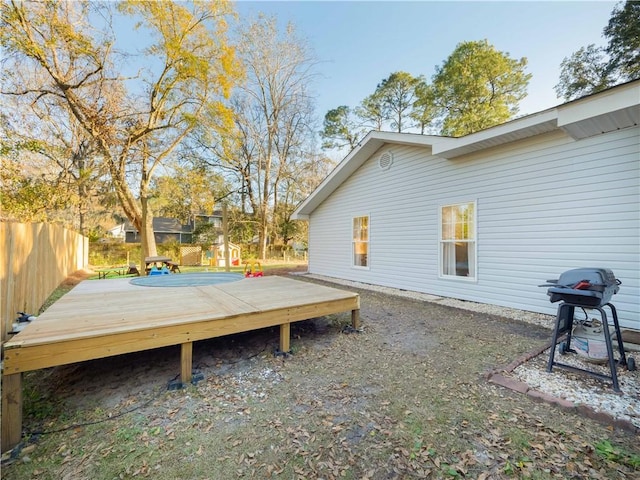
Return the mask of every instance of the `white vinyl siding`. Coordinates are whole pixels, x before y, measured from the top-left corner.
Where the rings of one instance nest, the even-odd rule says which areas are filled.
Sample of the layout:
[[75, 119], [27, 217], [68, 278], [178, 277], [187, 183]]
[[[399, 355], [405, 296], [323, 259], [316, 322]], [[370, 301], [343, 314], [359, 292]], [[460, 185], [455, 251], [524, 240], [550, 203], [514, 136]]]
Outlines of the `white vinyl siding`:
[[[387, 170], [380, 170], [377, 159], [384, 148], [372, 156], [311, 213], [309, 225], [309, 271], [317, 274], [467, 300], [553, 314], [557, 306], [549, 302], [545, 289], [537, 286], [571, 268], [588, 267], [610, 268], [622, 282], [620, 292], [612, 298], [624, 326], [640, 329], [640, 166], [639, 127], [634, 127], [577, 141], [560, 132], [541, 135], [450, 160], [431, 155], [429, 148], [393, 145], [393, 165]], [[440, 276], [439, 212], [441, 206], [455, 204], [465, 199], [476, 199], [477, 282], [456, 282]], [[369, 237], [369, 255], [376, 260], [368, 269], [352, 269], [352, 218], [365, 210], [375, 219], [376, 227]]]

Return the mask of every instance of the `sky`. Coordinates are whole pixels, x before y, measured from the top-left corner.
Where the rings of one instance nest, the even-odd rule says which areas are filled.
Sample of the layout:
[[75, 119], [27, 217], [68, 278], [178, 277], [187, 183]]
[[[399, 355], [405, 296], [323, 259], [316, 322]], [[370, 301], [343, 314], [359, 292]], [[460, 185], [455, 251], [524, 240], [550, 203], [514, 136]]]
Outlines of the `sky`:
[[317, 112], [320, 120], [328, 110], [344, 105], [355, 107], [366, 97], [374, 92], [378, 83], [395, 71], [405, 71], [415, 76], [423, 75], [429, 80], [460, 42], [485, 39], [496, 48], [515, 59], [526, 57], [528, 61], [527, 72], [532, 74], [527, 97], [521, 101], [519, 115], [530, 114], [564, 103], [555, 95], [554, 86], [558, 83], [561, 61], [580, 48], [591, 44], [606, 45], [602, 33], [617, 2], [593, 1], [493, 1], [410, 1], [241, 1], [235, 2], [236, 10], [242, 19], [254, 17], [260, 12], [276, 17], [283, 27], [289, 22], [293, 23], [299, 36], [306, 40], [319, 61], [317, 69], [319, 75], [313, 88], [317, 97]]

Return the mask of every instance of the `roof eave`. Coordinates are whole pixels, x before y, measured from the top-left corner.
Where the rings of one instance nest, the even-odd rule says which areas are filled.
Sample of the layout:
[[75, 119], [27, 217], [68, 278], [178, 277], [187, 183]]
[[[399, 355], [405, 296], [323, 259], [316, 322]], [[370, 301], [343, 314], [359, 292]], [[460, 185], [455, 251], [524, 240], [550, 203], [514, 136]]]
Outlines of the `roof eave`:
[[428, 147], [433, 155], [449, 159], [535, 136], [561, 130], [575, 140], [612, 131], [637, 126], [640, 122], [640, 81], [633, 81], [612, 88], [603, 92], [596, 93], [564, 104], [459, 138], [432, 136], [416, 134], [372, 131], [350, 152], [309, 196], [297, 207], [292, 216], [293, 219], [308, 220], [310, 214], [352, 174], [369, 158], [385, 144], [406, 145]]
[[573, 101], [564, 105], [559, 106], [558, 126], [574, 139], [586, 138], [600, 134], [640, 125], [640, 80], [618, 86], [606, 91]]
[[516, 141], [557, 130], [557, 122], [558, 114], [557, 109], [553, 108], [541, 112], [516, 119], [504, 124], [492, 127], [463, 137], [455, 138], [453, 142], [438, 143], [434, 145], [433, 154], [443, 158], [450, 159], [478, 151]]

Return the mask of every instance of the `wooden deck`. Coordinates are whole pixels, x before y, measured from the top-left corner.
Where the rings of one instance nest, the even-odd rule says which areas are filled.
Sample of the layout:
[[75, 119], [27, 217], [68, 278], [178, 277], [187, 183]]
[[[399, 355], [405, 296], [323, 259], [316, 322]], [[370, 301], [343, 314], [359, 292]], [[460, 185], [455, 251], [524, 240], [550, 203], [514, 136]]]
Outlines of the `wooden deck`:
[[290, 351], [290, 323], [298, 321], [351, 310], [353, 328], [359, 328], [359, 296], [355, 293], [282, 277], [268, 276], [215, 285], [192, 287], [147, 287], [131, 285], [128, 279], [82, 282], [4, 345], [4, 363], [2, 401], [2, 452], [14, 447], [21, 439], [22, 419], [22, 372], [172, 345], [181, 345], [181, 376], [184, 383], [191, 381], [192, 365], [192, 346], [195, 341], [278, 325], [280, 329], [280, 351]]

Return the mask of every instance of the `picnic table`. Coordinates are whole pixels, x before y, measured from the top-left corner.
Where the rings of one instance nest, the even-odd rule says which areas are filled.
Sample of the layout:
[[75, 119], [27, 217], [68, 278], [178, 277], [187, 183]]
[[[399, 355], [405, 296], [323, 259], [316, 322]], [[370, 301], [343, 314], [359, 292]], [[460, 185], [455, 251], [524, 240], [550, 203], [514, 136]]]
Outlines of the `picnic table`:
[[150, 256], [145, 258], [145, 272], [148, 276], [153, 266], [159, 264], [166, 268], [173, 273], [180, 273], [179, 265], [175, 261], [174, 263], [170, 257], [162, 256]]
[[125, 275], [125, 271], [123, 269], [119, 268], [114, 268], [112, 269], [105, 269], [99, 270], [97, 271], [99, 280], [100, 279], [105, 279], [110, 273], [116, 274], [119, 276]]

